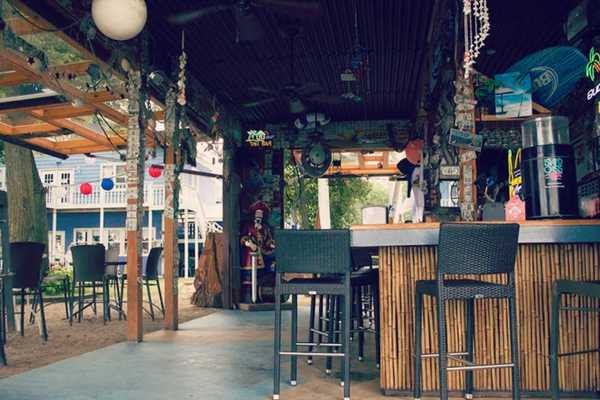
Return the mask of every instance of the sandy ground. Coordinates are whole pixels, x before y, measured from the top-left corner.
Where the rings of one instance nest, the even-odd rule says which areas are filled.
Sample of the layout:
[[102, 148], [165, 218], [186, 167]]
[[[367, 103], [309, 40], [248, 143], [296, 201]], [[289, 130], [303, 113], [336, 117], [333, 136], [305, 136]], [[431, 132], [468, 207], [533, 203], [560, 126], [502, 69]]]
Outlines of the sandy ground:
[[[25, 336], [21, 337], [18, 333], [8, 333], [6, 349], [8, 361], [8, 367], [0, 367], [0, 378], [24, 372], [30, 369], [41, 367], [64, 359], [111, 345], [126, 340], [126, 320], [119, 321], [113, 310], [112, 321], [103, 324], [102, 317], [102, 308], [98, 306], [98, 318], [94, 315], [91, 309], [86, 309], [82, 323], [74, 322], [72, 327], [65, 318], [64, 303], [57, 303], [45, 307], [49, 339], [45, 343], [39, 334], [38, 325], [26, 325]], [[204, 308], [200, 308], [190, 304], [190, 298], [194, 291], [192, 279], [186, 280], [180, 278], [179, 301], [179, 321], [183, 322], [210, 314], [215, 310]], [[148, 315], [144, 312], [144, 331], [148, 333], [162, 329], [163, 321], [161, 316], [152, 321]], [[157, 297], [153, 292], [153, 300], [157, 301]]]

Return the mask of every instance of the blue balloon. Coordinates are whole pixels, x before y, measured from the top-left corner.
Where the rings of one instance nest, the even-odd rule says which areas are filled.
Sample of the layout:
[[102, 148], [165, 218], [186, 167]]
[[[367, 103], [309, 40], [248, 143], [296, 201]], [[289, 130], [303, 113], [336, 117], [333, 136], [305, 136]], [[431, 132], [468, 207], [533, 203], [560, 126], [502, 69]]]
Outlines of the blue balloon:
[[114, 187], [114, 183], [112, 179], [110, 178], [104, 178], [103, 180], [102, 178], [101, 186], [104, 190], [109, 191], [113, 189]]

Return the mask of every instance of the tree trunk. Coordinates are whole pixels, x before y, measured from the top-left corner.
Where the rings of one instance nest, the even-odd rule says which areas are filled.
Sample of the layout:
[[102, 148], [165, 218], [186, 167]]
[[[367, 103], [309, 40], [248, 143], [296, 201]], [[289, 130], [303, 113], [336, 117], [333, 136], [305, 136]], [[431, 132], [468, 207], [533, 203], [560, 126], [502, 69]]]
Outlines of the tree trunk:
[[9, 221], [9, 237], [11, 242], [20, 241], [33, 241], [47, 244], [48, 240], [47, 215], [45, 196], [45, 192], [36, 167], [32, 151], [24, 148], [6, 143], [5, 148], [5, 158]]

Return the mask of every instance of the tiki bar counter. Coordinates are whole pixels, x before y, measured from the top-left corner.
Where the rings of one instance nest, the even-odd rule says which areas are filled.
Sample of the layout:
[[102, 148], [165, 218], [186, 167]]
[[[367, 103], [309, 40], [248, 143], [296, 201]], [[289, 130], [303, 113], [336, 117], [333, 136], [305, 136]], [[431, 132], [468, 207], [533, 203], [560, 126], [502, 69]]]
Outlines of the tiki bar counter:
[[[600, 280], [600, 220], [538, 220], [520, 222], [515, 272], [516, 297], [521, 369], [521, 388], [524, 393], [533, 394], [550, 391], [549, 351], [552, 283], [559, 279], [586, 280]], [[414, 374], [415, 334], [415, 281], [435, 278], [439, 223], [415, 224], [359, 225], [352, 227], [352, 247], [372, 250], [379, 256], [381, 347], [381, 389], [386, 394], [412, 394]], [[486, 299], [475, 301], [475, 330], [474, 351], [476, 364], [493, 364], [510, 362], [510, 344], [508, 308], [504, 300]], [[560, 320], [561, 337], [560, 352], [573, 352], [580, 349], [599, 347], [600, 327], [596, 313], [562, 312]], [[597, 354], [592, 353], [561, 359], [559, 371], [561, 391], [577, 393], [594, 393], [599, 372]], [[448, 352], [464, 352], [465, 310], [464, 302], [450, 302], [447, 306]], [[478, 371], [474, 372], [474, 387], [476, 392], [510, 392], [512, 385], [510, 368]], [[424, 304], [422, 346], [423, 353], [437, 353], [437, 325], [435, 300], [425, 296]], [[438, 385], [437, 360], [427, 357], [423, 362], [423, 391], [437, 391]], [[448, 383], [450, 392], [462, 392], [466, 375], [462, 372], [449, 372]], [[594, 307], [594, 301], [565, 296], [562, 303], [564, 307]], [[475, 246], [462, 250], [476, 255], [479, 249]], [[491, 276], [492, 282], [504, 278]]]

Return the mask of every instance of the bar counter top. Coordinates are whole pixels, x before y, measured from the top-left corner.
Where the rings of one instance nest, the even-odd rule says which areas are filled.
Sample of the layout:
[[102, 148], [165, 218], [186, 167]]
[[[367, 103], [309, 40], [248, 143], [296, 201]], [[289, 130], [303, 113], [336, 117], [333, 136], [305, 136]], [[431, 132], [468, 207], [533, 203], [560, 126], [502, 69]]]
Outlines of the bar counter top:
[[[355, 225], [351, 227], [352, 233], [352, 247], [419, 246], [438, 245], [439, 223], [435, 223], [364, 225]], [[521, 226], [519, 237], [519, 243], [600, 243], [600, 220], [563, 220], [549, 219], [547, 220], [535, 220], [518, 222]], [[507, 223], [500, 221], [487, 221], [482, 223]]]

